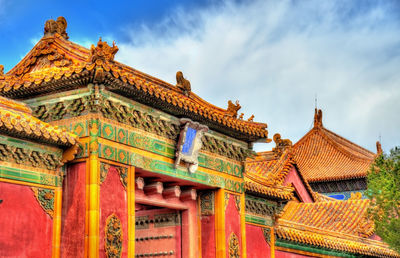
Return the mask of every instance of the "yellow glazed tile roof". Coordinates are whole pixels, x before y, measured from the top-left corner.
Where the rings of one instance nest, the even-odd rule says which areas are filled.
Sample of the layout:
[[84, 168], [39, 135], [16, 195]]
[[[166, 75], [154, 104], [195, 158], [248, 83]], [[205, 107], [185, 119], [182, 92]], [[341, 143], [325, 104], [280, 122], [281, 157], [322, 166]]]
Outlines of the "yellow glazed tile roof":
[[370, 165], [373, 161], [376, 155], [373, 153], [324, 128], [322, 124], [322, 111], [316, 112], [314, 126], [308, 133], [293, 146], [294, 152], [294, 158], [300, 171], [309, 182], [316, 182], [360, 178], [365, 177]]
[[[271, 196], [289, 200], [294, 198], [294, 188], [290, 185], [283, 185], [286, 178], [291, 168], [296, 167], [296, 166], [293, 156], [292, 144], [290, 140], [281, 138], [280, 134], [275, 134], [273, 138], [276, 144], [272, 151], [260, 152], [255, 156], [246, 160], [245, 167], [245, 188], [249, 191], [261, 193]], [[307, 180], [306, 180], [299, 171], [299, 175], [311, 197], [314, 201], [318, 201], [319, 199], [315, 192], [313, 192]]]
[[299, 203], [293, 200], [287, 204], [277, 221], [276, 232], [278, 238], [305, 244], [347, 252], [365, 255], [369, 255], [383, 257], [400, 257], [397, 253], [390, 249], [383, 242], [368, 238], [374, 233], [374, 223], [366, 219], [367, 211], [369, 204], [369, 200], [360, 200], [334, 201], [329, 201], [313, 203]]
[[81, 87], [90, 83], [103, 83], [109, 86], [111, 90], [138, 96], [138, 92], [146, 99], [150, 98], [162, 106], [173, 107], [181, 112], [205, 119], [211, 122], [231, 129], [238, 135], [249, 135], [250, 142], [259, 139], [268, 139], [267, 125], [263, 123], [252, 122], [252, 118], [248, 120], [243, 120], [242, 116], [237, 117], [237, 106], [230, 101], [228, 109], [219, 108], [207, 102], [192, 92], [187, 93], [180, 87], [170, 84], [120, 63], [114, 60], [114, 56], [118, 49], [115, 45], [111, 46], [100, 40], [96, 47], [92, 45], [90, 50], [69, 41], [65, 33], [47, 33], [34, 47], [25, 58], [6, 74], [0, 74], [0, 95], [15, 98], [25, 97], [31, 95], [64, 90], [72, 86]]
[[287, 149], [280, 156], [276, 157], [273, 152], [268, 152], [260, 153], [255, 157], [247, 159], [245, 165], [245, 174], [244, 178], [245, 182], [245, 189], [252, 192], [260, 193], [265, 195], [288, 200], [294, 198], [293, 191], [295, 190], [289, 186], [284, 186], [283, 183], [290, 169], [293, 165], [292, 155], [289, 149]]
[[2, 97], [0, 97], [0, 131], [11, 136], [33, 139], [39, 139], [47, 143], [63, 146], [71, 146], [77, 144], [78, 137], [73, 134], [68, 132], [64, 129], [60, 129], [42, 121], [32, 116], [32, 111], [25, 104]]

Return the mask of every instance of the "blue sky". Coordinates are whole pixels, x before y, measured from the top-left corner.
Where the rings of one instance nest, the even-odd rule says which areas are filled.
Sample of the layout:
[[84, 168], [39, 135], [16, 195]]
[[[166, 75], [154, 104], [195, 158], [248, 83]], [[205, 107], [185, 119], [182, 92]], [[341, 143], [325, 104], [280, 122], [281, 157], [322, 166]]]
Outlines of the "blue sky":
[[[63, 15], [67, 20], [70, 40], [88, 47], [102, 37], [109, 42], [115, 40], [120, 50], [117, 54], [116, 59], [144, 72], [175, 84], [175, 72], [180, 69], [191, 82], [193, 91], [209, 102], [225, 108], [229, 99], [240, 101], [245, 118], [255, 114], [255, 120], [268, 123], [271, 138], [277, 132], [295, 142], [311, 128], [316, 96], [318, 100], [318, 107], [323, 109], [324, 125], [329, 129], [375, 152], [375, 142], [381, 137], [384, 151], [400, 144], [400, 118], [400, 1], [339, 0], [335, 1], [305, 0], [287, 0], [277, 1], [259, 0], [237, 1], [177, 1], [63, 1], [22, 1], [0, 0], [0, 62], [7, 72], [25, 55], [42, 36], [45, 20]], [[257, 150], [270, 149], [274, 144], [257, 144]]]

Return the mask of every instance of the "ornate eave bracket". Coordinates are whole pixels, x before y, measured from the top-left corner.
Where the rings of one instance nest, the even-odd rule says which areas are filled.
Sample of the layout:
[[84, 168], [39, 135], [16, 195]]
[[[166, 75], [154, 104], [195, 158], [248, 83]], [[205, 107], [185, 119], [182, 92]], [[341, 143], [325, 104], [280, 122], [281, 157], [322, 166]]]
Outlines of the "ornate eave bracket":
[[204, 133], [208, 131], [208, 127], [200, 124], [191, 120], [186, 118], [180, 119], [180, 123], [182, 127], [179, 138], [176, 150], [175, 168], [177, 168], [181, 161], [185, 162], [189, 164], [188, 171], [193, 174], [198, 168], [198, 158], [199, 152], [202, 146], [202, 138]]

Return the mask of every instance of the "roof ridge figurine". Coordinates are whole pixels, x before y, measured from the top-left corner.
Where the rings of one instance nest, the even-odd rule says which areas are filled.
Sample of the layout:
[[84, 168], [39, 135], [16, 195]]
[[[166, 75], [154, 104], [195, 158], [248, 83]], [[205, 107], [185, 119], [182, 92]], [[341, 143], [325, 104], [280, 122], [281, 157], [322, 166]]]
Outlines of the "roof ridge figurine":
[[320, 109], [315, 108], [314, 121], [314, 127], [323, 127], [322, 120], [322, 110]]
[[110, 47], [106, 41], [102, 41], [102, 39], [100, 36], [98, 43], [97, 41], [97, 46], [92, 45], [90, 49], [89, 60], [89, 62], [94, 63], [98, 60], [106, 61], [110, 61], [114, 60], [115, 55], [118, 51], [120, 49], [116, 46], [115, 41], [113, 41], [113, 45], [111, 46]]
[[47, 20], [44, 27], [44, 36], [53, 36], [56, 32], [64, 38], [67, 39], [69, 38], [67, 32], [66, 34], [67, 23], [66, 19], [64, 17], [60, 16], [60, 18], [59, 16], [55, 22], [53, 19], [51, 19]]
[[185, 79], [182, 72], [180, 71], [179, 70], [176, 74], [176, 79], [177, 83], [176, 86], [182, 90], [184, 94], [184, 95], [189, 96], [189, 95], [191, 91], [191, 85], [189, 80]]
[[275, 133], [277, 134], [274, 134], [273, 139], [276, 145], [276, 147], [272, 149], [272, 150], [276, 156], [280, 156], [282, 155], [283, 151], [292, 146], [292, 142], [288, 139], [281, 139], [281, 135], [279, 133]]
[[228, 102], [227, 114], [235, 118], [237, 117], [238, 110], [242, 109], [241, 108], [240, 103], [239, 105], [239, 100], [236, 100], [234, 105], [230, 99]]

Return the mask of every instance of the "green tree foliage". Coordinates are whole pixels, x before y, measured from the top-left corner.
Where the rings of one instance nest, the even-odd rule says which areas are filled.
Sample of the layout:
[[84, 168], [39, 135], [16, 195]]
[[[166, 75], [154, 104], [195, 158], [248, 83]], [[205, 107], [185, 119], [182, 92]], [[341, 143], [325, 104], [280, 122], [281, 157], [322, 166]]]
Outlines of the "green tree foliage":
[[375, 223], [376, 233], [379, 236], [395, 250], [400, 253], [400, 147], [397, 147], [391, 150], [390, 155], [383, 154], [376, 158], [368, 174], [368, 188], [366, 195], [371, 199], [372, 205], [370, 210], [370, 214]]

